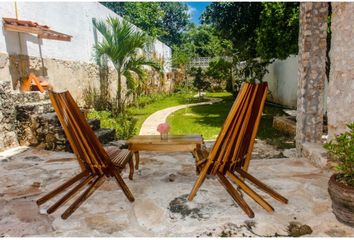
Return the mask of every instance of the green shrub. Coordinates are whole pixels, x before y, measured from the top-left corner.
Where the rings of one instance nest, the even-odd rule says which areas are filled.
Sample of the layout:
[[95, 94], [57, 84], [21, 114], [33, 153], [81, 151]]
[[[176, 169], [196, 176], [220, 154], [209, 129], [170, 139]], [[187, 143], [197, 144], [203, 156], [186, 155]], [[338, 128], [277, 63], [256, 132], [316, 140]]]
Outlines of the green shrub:
[[129, 115], [125, 114], [123, 115], [113, 116], [110, 112], [106, 111], [90, 111], [92, 112], [88, 113], [88, 118], [93, 119], [91, 118], [96, 118], [100, 120], [101, 122], [101, 127], [106, 128], [112, 128], [116, 130], [116, 138], [119, 139], [127, 139], [135, 135], [136, 133], [136, 119], [133, 117]]
[[354, 122], [347, 125], [350, 130], [342, 134], [338, 135], [332, 140], [328, 143], [323, 146], [329, 151], [331, 158], [335, 160], [338, 164], [337, 169], [339, 173], [337, 179], [338, 180], [350, 186], [354, 187]]

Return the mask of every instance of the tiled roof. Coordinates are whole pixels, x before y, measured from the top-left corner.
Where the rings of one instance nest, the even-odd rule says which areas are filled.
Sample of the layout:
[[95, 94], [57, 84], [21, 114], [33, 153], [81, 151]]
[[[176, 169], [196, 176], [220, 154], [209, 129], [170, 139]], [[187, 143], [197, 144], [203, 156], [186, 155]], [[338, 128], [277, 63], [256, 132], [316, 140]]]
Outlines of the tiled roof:
[[23, 32], [35, 34], [37, 34], [39, 38], [51, 39], [65, 41], [71, 41], [72, 36], [62, 33], [51, 30], [48, 26], [44, 25], [41, 25], [36, 22], [28, 21], [24, 20], [20, 20], [12, 18], [3, 18], [4, 28], [4, 29], [8, 31]]

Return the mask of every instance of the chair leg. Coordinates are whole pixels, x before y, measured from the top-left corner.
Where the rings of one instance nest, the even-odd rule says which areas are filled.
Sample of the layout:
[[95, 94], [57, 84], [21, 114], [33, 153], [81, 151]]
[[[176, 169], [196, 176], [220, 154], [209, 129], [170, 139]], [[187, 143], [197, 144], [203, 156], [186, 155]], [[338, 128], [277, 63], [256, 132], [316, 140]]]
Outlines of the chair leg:
[[233, 181], [247, 194], [253, 199], [268, 212], [273, 212], [274, 210], [274, 208], [266, 201], [254, 191], [245, 183], [237, 176], [234, 173], [227, 171], [227, 174], [231, 179]]
[[210, 165], [208, 164], [206, 164], [200, 173], [188, 197], [188, 200], [191, 201], [193, 200], [197, 192], [204, 181], [205, 179]]
[[133, 157], [131, 157], [131, 159], [129, 161], [129, 170], [130, 168], [129, 175], [129, 179], [132, 180], [133, 180], [134, 168], [134, 164]]
[[254, 213], [252, 210], [244, 200], [239, 194], [237, 191], [227, 179], [224, 175], [218, 172], [217, 175], [221, 183], [232, 197], [238, 204], [249, 217], [252, 218], [254, 217]]
[[239, 174], [253, 183], [262, 190], [267, 193], [275, 199], [281, 202], [286, 204], [288, 203], [288, 199], [287, 199], [269, 187], [265, 184], [248, 173], [241, 169], [236, 169], [236, 170]]
[[89, 176], [77, 185], [67, 193], [47, 210], [47, 213], [50, 214], [57, 210], [58, 208], [64, 204], [74, 196], [87, 184], [88, 184], [93, 180], [94, 176], [91, 175]]
[[89, 175], [90, 174], [86, 171], [84, 171], [70, 179], [58, 187], [36, 201], [37, 205], [40, 205], [44, 203], [55, 196], [63, 191], [70, 186], [84, 177]]
[[102, 174], [101, 176], [98, 176], [90, 186], [85, 190], [83, 194], [80, 195], [78, 199], [76, 199], [74, 203], [61, 215], [62, 219], [67, 219], [71, 214], [77, 210], [79, 206], [93, 194], [93, 192], [103, 184], [105, 180], [105, 178]]
[[125, 183], [121, 176], [120, 176], [118, 172], [113, 169], [112, 172], [112, 173], [116, 180], [118, 184], [121, 188], [128, 199], [129, 201], [133, 202], [135, 200], [131, 192], [128, 187]]
[[135, 164], [135, 169], [138, 170], [139, 168], [139, 162], [140, 158], [139, 155], [139, 151], [135, 151], [134, 154], [136, 163]]

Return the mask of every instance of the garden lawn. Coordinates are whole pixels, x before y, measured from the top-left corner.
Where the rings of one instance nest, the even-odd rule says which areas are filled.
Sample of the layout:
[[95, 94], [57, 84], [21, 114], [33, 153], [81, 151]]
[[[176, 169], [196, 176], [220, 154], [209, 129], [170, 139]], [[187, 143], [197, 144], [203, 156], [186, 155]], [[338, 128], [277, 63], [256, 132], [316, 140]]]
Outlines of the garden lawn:
[[[218, 97], [223, 99], [223, 101], [209, 105], [196, 106], [180, 110], [173, 113], [168, 117], [167, 122], [171, 125], [171, 134], [202, 134], [205, 140], [215, 140], [218, 135], [225, 120], [234, 101], [233, 95], [223, 92], [221, 93], [208, 93], [207, 97]], [[277, 130], [272, 127], [273, 117], [277, 115], [284, 115], [282, 108], [277, 107], [266, 104], [263, 113], [257, 135], [258, 138], [266, 140], [266, 142], [282, 149], [295, 147], [294, 138], [283, 133]]]
[[127, 116], [120, 116], [114, 117], [110, 112], [106, 111], [91, 111], [88, 115], [89, 119], [95, 118], [100, 119], [102, 128], [112, 128], [116, 130], [116, 135], [117, 139], [127, 139], [134, 135], [138, 134], [142, 125], [146, 118], [156, 111], [161, 110], [166, 108], [183, 104], [187, 104], [196, 102], [200, 101], [200, 99], [192, 97], [197, 93], [192, 92], [188, 93], [181, 93], [168, 95], [166, 94], [153, 94], [148, 96], [144, 96], [138, 99], [139, 107], [131, 106], [126, 109], [127, 113]]
[[192, 97], [197, 93], [192, 92], [194, 93], [182, 93], [169, 95], [165, 95], [163, 94], [156, 98], [153, 102], [146, 105], [142, 107], [128, 107], [127, 112], [137, 120], [136, 125], [137, 131], [139, 132], [142, 125], [146, 118], [155, 112], [163, 109], [179, 105], [186, 104], [194, 103], [200, 101], [198, 100], [200, 99]]
[[204, 105], [191, 107], [179, 110], [171, 114], [167, 119], [167, 122], [171, 125], [171, 134], [202, 134], [205, 140], [214, 140], [218, 135], [221, 127], [232, 105], [234, 100], [233, 96], [229, 93], [225, 92], [221, 92], [219, 93], [207, 93], [206, 96], [209, 97], [222, 98], [224, 101], [208, 105]]

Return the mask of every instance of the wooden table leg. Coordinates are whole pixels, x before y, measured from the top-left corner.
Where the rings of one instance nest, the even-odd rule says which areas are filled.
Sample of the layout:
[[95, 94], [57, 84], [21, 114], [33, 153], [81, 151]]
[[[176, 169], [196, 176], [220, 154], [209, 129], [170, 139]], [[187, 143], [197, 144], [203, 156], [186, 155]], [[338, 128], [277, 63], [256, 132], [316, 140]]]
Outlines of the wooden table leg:
[[138, 170], [139, 168], [139, 151], [135, 151], [134, 154], [136, 163], [135, 164], [135, 169]]

